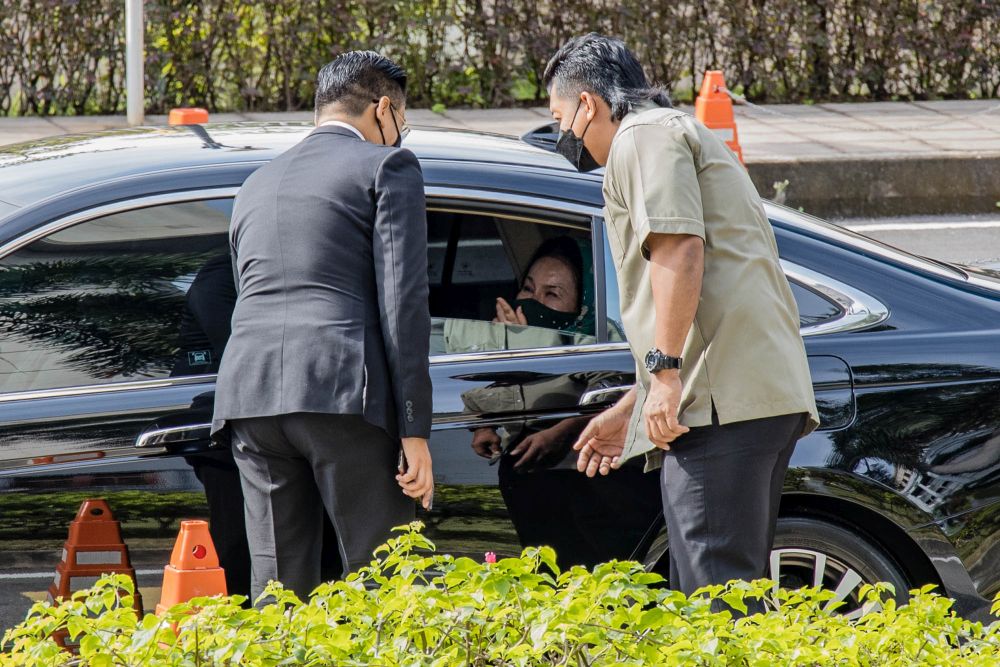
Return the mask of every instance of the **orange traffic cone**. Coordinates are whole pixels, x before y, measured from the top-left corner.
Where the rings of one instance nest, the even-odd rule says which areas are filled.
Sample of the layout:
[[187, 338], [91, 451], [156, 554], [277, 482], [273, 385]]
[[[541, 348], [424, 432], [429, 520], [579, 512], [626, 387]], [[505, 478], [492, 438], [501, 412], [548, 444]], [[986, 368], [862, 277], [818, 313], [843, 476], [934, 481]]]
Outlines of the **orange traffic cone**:
[[706, 71], [700, 92], [695, 102], [695, 114], [697, 119], [723, 139], [730, 148], [735, 152], [742, 164], [743, 158], [741, 147], [739, 143], [732, 102], [727, 93], [722, 71]]
[[[115, 520], [107, 503], [102, 499], [88, 499], [83, 502], [70, 526], [68, 538], [64, 544], [61, 561], [57, 566], [54, 580], [49, 589], [50, 599], [55, 600], [60, 597], [68, 599], [73, 592], [91, 587], [102, 574], [125, 574], [135, 582], [135, 572], [131, 565], [128, 550], [122, 539], [119, 522]], [[134, 597], [136, 609], [142, 614], [141, 598], [137, 584]]]
[[[128, 550], [122, 539], [119, 522], [115, 520], [107, 503], [102, 499], [88, 499], [83, 502], [69, 528], [69, 534], [63, 548], [61, 560], [56, 568], [55, 577], [48, 591], [50, 600], [69, 599], [73, 592], [92, 587], [103, 574], [124, 574], [130, 577], [134, 584], [133, 605], [141, 618], [143, 612], [142, 603], [134, 570], [131, 565]], [[64, 648], [74, 648], [68, 641], [66, 631], [61, 631], [53, 634], [53, 638]]]
[[210, 535], [207, 522], [200, 520], [186, 520], [181, 522], [180, 530], [169, 563], [164, 569], [164, 575], [160, 601], [156, 608], [156, 614], [160, 615], [171, 607], [195, 597], [222, 595], [227, 593], [224, 570], [219, 565], [219, 559]]

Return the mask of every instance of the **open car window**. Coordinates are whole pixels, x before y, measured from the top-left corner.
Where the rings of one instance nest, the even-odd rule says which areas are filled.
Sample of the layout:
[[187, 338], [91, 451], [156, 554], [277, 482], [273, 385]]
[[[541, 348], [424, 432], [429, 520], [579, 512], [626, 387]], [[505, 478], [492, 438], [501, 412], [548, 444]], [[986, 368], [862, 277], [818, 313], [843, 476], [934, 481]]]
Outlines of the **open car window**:
[[[596, 344], [595, 288], [590, 229], [584, 222], [577, 226], [522, 216], [448, 209], [428, 206], [428, 242], [432, 355], [461, 354]], [[517, 321], [498, 321], [498, 302], [518, 314]], [[529, 296], [523, 290], [527, 279], [532, 290]], [[548, 264], [537, 263], [548, 258]]]

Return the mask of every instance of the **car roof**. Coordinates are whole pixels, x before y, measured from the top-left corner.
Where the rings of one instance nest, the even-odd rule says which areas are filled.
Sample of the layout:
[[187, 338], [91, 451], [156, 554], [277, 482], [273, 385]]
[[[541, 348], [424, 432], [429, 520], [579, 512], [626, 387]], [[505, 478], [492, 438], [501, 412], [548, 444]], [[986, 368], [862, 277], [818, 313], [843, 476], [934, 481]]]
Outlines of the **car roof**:
[[[145, 127], [109, 130], [83, 134], [56, 136], [30, 142], [0, 147], [0, 217], [11, 209], [28, 205], [73, 189], [135, 175], [178, 169], [224, 164], [266, 162], [304, 138], [314, 127], [306, 122], [240, 122], [236, 123], [210, 123], [203, 126]], [[415, 127], [403, 143], [423, 161], [434, 160], [506, 164], [578, 174], [564, 158], [514, 137], [477, 132], [437, 128]]]
[[[301, 140], [314, 128], [307, 122], [238, 122], [183, 126], [139, 127], [51, 137], [30, 142], [0, 147], [0, 220], [30, 205], [74, 190], [136, 176], [218, 165], [252, 165], [266, 162]], [[451, 165], [466, 175], [477, 170], [463, 169], [462, 164], [498, 165], [505, 172], [521, 171], [520, 184], [536, 184], [542, 172], [558, 178], [541, 188], [556, 198], [578, 200], [600, 198], [603, 169], [581, 174], [547, 145], [510, 136], [444, 128], [415, 127], [403, 143], [425, 164], [425, 175], [432, 164]], [[961, 271], [954, 267], [942, 267], [822, 221], [767, 202], [766, 207], [773, 221], [805, 234], [910, 265], [919, 264], [922, 270], [954, 279]], [[497, 171], [484, 167], [481, 177], [488, 181], [501, 175]], [[587, 202], [592, 206], [600, 206], [596, 200]], [[494, 180], [489, 187], [500, 187]]]

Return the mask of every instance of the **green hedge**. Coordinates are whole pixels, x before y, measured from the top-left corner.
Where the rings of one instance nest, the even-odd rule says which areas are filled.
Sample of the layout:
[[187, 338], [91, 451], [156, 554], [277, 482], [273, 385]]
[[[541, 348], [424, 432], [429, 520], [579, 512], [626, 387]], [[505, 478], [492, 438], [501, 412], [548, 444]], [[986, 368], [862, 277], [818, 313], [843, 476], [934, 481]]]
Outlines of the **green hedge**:
[[[785, 665], [947, 665], [957, 667], [1000, 664], [1000, 620], [987, 627], [955, 617], [949, 600], [922, 588], [905, 606], [897, 607], [886, 586], [869, 587], [863, 592], [871, 612], [852, 623], [829, 605], [834, 593], [817, 589], [774, 592], [768, 581], [712, 587], [690, 598], [664, 588], [660, 576], [645, 572], [638, 563], [612, 562], [589, 571], [578, 567], [560, 573], [551, 548], [526, 549], [521, 556], [490, 564], [435, 554], [415, 523], [377, 552], [378, 560], [345, 581], [320, 585], [307, 602], [272, 584], [272, 603], [252, 610], [241, 606], [242, 598], [200, 598], [173, 608], [160, 618], [150, 615], [140, 620], [131, 606], [131, 579], [106, 577], [94, 589], [60, 605], [36, 603], [24, 623], [5, 634], [0, 666], [217, 666], [332, 665], [524, 667], [539, 665], [607, 666], [738, 665], [769, 667]], [[733, 620], [730, 611], [712, 612], [713, 599], [745, 611], [746, 597], [763, 597], [774, 611]], [[64, 629], [79, 643], [79, 658], [62, 651], [47, 637]]]
[[[403, 63], [411, 73], [411, 106], [496, 106], [539, 103], [546, 96], [538, 82], [548, 56], [569, 37], [592, 29], [621, 36], [638, 51], [650, 73], [682, 99], [691, 96], [691, 76], [713, 66], [726, 70], [728, 84], [759, 102], [997, 97], [1000, 87], [1000, 2], [993, 0], [655, 0], [646, 3], [605, 0], [147, 0], [147, 110], [160, 113], [173, 106], [197, 104], [216, 110], [291, 110], [311, 108], [314, 72], [337, 53], [354, 48], [376, 48]], [[120, 0], [3, 0], [0, 18], [0, 114], [56, 114], [121, 113], [124, 108], [124, 2]]]

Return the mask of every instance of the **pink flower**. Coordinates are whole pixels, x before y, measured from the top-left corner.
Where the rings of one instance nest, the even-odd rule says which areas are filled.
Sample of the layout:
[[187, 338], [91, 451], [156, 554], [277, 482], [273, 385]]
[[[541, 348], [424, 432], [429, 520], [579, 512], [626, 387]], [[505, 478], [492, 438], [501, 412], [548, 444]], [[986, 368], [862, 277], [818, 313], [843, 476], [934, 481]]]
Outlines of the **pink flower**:
[[495, 552], [485, 552], [485, 563], [497, 563], [497, 557]]

